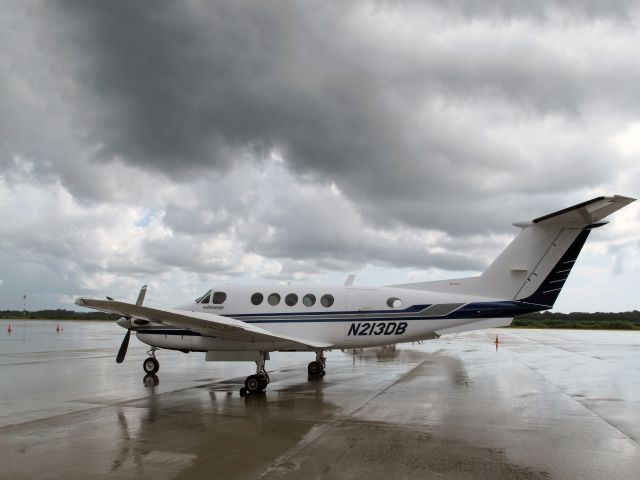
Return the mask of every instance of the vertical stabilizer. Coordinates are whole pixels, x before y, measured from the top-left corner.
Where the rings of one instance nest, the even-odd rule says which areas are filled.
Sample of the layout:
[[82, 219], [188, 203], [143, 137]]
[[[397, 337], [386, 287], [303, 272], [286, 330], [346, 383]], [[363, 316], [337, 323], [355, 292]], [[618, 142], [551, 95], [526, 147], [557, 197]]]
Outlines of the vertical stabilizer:
[[606, 223], [601, 221], [607, 216], [635, 200], [620, 196], [600, 197], [588, 201], [538, 218], [530, 222], [514, 224], [522, 229], [518, 235], [477, 280], [475, 284], [479, 294], [496, 298], [518, 300], [546, 307], [553, 306], [591, 230]]

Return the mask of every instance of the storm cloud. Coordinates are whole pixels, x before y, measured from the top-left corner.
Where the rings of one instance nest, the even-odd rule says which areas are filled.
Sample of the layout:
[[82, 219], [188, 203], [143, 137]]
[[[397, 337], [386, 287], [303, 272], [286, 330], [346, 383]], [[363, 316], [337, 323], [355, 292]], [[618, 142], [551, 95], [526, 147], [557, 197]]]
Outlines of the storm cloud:
[[[604, 193], [637, 196], [640, 173], [638, 129], [640, 114], [639, 8], [636, 2], [573, 1], [549, 2], [259, 2], [149, 2], [99, 1], [9, 2], [0, 15], [0, 71], [4, 86], [0, 91], [0, 189], [5, 227], [0, 245], [7, 261], [0, 286], [0, 299], [10, 305], [29, 282], [26, 263], [69, 278], [65, 287], [38, 286], [47, 301], [65, 302], [75, 294], [113, 292], [124, 295], [137, 283], [156, 280], [158, 296], [169, 302], [212, 281], [256, 279], [327, 281], [352, 270], [388, 270], [393, 283], [416, 272], [450, 274], [481, 271], [516, 231], [509, 225]], [[613, 244], [616, 264], [602, 265], [606, 247], [592, 247], [595, 262], [612, 274], [637, 276], [637, 261], [625, 270], [624, 258], [638, 258], [636, 230], [640, 220], [637, 210], [624, 214], [624, 223], [597, 235], [595, 245]]]

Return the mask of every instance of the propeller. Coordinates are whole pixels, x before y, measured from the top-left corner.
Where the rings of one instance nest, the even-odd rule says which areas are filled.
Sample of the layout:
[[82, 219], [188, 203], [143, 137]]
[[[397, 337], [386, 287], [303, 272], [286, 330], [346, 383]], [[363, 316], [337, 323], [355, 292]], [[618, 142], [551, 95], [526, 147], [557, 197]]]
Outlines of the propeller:
[[[117, 323], [127, 329], [127, 332], [123, 340], [117, 355], [116, 360], [117, 363], [121, 363], [124, 361], [127, 351], [131, 334], [132, 327], [131, 317], [127, 316], [124, 316], [125, 321], [119, 320]], [[144, 300], [146, 293], [147, 285], [143, 285], [139, 293], [136, 303], [137, 306], [141, 306]], [[108, 296], [107, 298], [111, 300]]]
[[128, 329], [126, 334], [121, 345], [116, 358], [116, 362], [118, 363], [122, 363], [126, 355], [128, 347], [131, 331], [132, 330]]

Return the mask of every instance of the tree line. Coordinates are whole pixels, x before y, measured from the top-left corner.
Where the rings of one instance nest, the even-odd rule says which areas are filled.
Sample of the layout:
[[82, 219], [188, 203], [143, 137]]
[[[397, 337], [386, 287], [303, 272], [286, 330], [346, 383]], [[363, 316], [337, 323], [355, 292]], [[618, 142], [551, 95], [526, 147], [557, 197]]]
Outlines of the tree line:
[[595, 329], [610, 329], [633, 330], [640, 330], [640, 312], [636, 310], [625, 312], [599, 312], [591, 313], [583, 312], [561, 313], [546, 311], [526, 314], [515, 317], [510, 327], [541, 328]]
[[55, 310], [28, 311], [24, 312], [21, 310], [6, 310], [0, 311], [0, 318], [11, 319], [35, 319], [58, 320], [117, 320], [120, 316], [101, 312], [80, 312], [72, 310], [57, 309]]

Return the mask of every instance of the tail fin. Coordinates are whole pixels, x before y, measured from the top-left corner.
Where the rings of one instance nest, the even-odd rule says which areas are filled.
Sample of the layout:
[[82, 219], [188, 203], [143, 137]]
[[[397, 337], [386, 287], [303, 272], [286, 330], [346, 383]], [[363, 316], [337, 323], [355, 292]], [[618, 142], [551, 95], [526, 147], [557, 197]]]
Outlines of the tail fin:
[[602, 220], [612, 213], [636, 200], [621, 196], [610, 197], [599, 197], [559, 211], [538, 218], [530, 222], [513, 224], [523, 229], [519, 234], [474, 283], [476, 293], [495, 298], [517, 300], [546, 308], [553, 306], [591, 230], [605, 224]]

